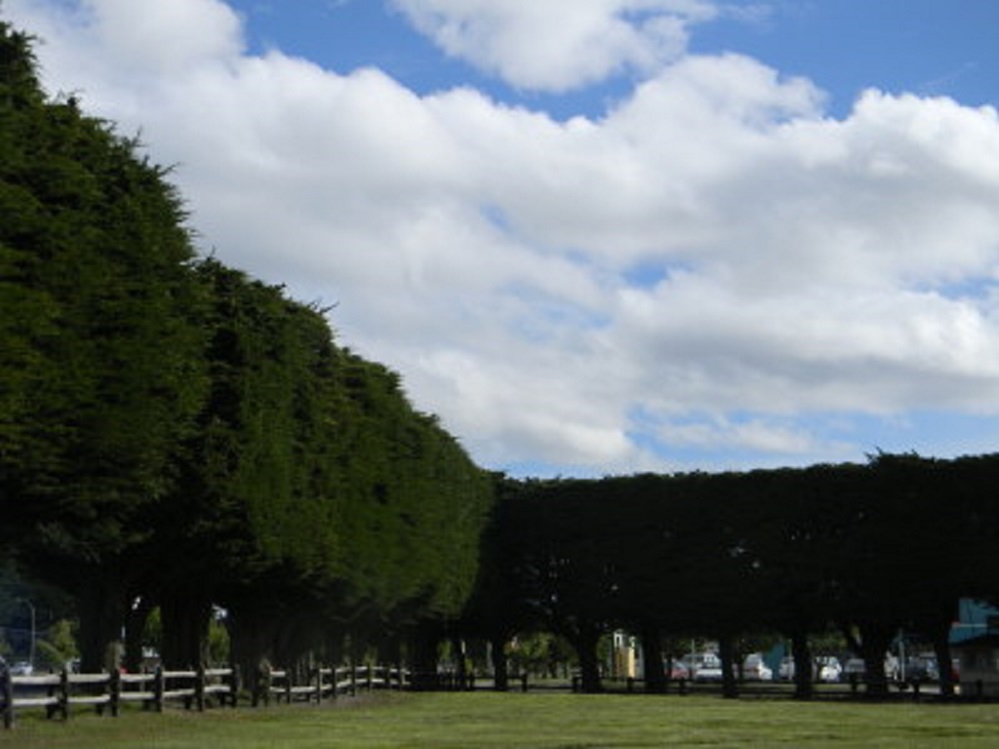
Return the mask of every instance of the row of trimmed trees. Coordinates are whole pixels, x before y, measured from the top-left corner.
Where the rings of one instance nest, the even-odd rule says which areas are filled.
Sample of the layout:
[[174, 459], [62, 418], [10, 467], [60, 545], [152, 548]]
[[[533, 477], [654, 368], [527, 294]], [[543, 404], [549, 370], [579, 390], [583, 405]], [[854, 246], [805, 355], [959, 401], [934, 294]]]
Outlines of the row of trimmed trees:
[[265, 655], [289, 664], [306, 652], [339, 648], [347, 631], [355, 643], [401, 636], [423, 624], [458, 616], [475, 580], [479, 535], [494, 497], [493, 478], [476, 467], [453, 437], [409, 404], [395, 374], [336, 345], [322, 309], [290, 300], [280, 288], [256, 281], [214, 259], [196, 257], [180, 199], [160, 169], [140, 156], [137, 142], [118, 136], [110, 125], [82, 114], [75, 100], [48, 101], [39, 84], [29, 38], [0, 22], [0, 558], [14, 561], [32, 577], [69, 592], [75, 601], [83, 669], [102, 668], [107, 645], [125, 634], [129, 663], [139, 663], [142, 627], [154, 607], [160, 610], [166, 664], [200, 663], [212, 607], [224, 607], [236, 657], [248, 665]]
[[[919, 633], [934, 646], [940, 664], [950, 664], [948, 637], [962, 597], [999, 601], [999, 456], [968, 457], [950, 461], [925, 459], [912, 455], [877, 455], [866, 465], [831, 465], [725, 474], [643, 475], [600, 479], [510, 482], [491, 529], [480, 587], [467, 619], [468, 627], [498, 644], [524, 629], [541, 628], [564, 634], [578, 650], [584, 690], [601, 688], [595, 648], [600, 635], [620, 627], [641, 635], [650, 690], [663, 688], [661, 644], [666, 637], [710, 636], [720, 643], [726, 694], [735, 694], [736, 643], [745, 636], [774, 632], [791, 641], [796, 664], [797, 694], [808, 698], [812, 683], [809, 637], [838, 626], [850, 648], [866, 660], [868, 688], [874, 695], [888, 690], [883, 657], [900, 629]], [[941, 665], [944, 692], [951, 690], [949, 669]]]
[[38, 83], [29, 39], [0, 22], [0, 561], [14, 560], [30, 576], [65, 590], [74, 600], [84, 670], [101, 669], [106, 645], [124, 632], [128, 666], [138, 666], [144, 625], [155, 608], [162, 626], [161, 654], [169, 667], [200, 663], [212, 608], [224, 607], [235, 659], [249, 668], [263, 655], [287, 666], [313, 655], [338, 661], [347, 642], [356, 652], [373, 644], [393, 660], [404, 650], [415, 669], [433, 665], [436, 642], [446, 634], [490, 639], [500, 687], [505, 681], [504, 645], [516, 632], [542, 628], [565, 635], [578, 650], [585, 689], [599, 689], [596, 640], [617, 626], [642, 634], [651, 688], [661, 686], [659, 646], [665, 636], [709, 634], [721, 642], [728, 691], [733, 691], [734, 641], [748, 632], [779, 632], [793, 642], [801, 697], [810, 693], [808, 636], [836, 623], [867, 660], [875, 691], [886, 689], [881, 656], [900, 626], [923, 633], [936, 644], [941, 664], [949, 663], [945, 640], [960, 596], [994, 599], [999, 595], [999, 457], [939, 461], [881, 455], [868, 464], [716, 475], [644, 475], [596, 480], [500, 481], [475, 466], [452, 436], [406, 401], [397, 375], [336, 345], [323, 312], [194, 251], [181, 204], [162, 170], [138, 156], [137, 144], [81, 113], [74, 101], [48, 102]]

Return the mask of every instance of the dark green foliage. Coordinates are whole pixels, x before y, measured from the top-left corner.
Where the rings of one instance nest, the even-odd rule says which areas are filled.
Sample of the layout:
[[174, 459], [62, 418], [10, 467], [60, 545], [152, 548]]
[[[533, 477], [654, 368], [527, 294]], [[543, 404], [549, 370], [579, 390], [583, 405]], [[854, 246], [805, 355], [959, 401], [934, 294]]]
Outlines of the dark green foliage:
[[342, 378], [348, 397], [343, 422], [345, 427], [338, 457], [342, 471], [343, 520], [346, 556], [350, 564], [346, 603], [370, 616], [372, 608], [380, 619], [398, 624], [423, 616], [456, 617], [470, 593], [477, 569], [479, 537], [491, 502], [492, 487], [488, 476], [474, 466], [456, 440], [444, 431], [433, 418], [414, 411], [403, 394], [397, 375], [344, 351], [342, 355]]
[[135, 143], [118, 136], [102, 122], [83, 116], [74, 103], [44, 103], [33, 80], [26, 40], [5, 27], [0, 34], [6, 91], [0, 97], [0, 212], [0, 285], [3, 289], [0, 330], [0, 347], [5, 354], [0, 370], [4, 386], [0, 407], [0, 510], [5, 518], [4, 531], [20, 535], [22, 553], [36, 573], [69, 583], [76, 572], [79, 595], [100, 611], [115, 611], [121, 587], [120, 557], [150, 534], [142, 512], [170, 490], [176, 446], [191, 430], [202, 392], [201, 333], [196, 321], [197, 297], [189, 266], [194, 256], [178, 198], [161, 171], [137, 156]]
[[[196, 660], [210, 603], [247, 595], [264, 581], [273, 581], [276, 569], [289, 590], [302, 580], [335, 576], [339, 563], [337, 508], [333, 447], [338, 439], [334, 369], [335, 352], [328, 326], [320, 312], [288, 300], [281, 289], [257, 282], [210, 259], [199, 264], [195, 271], [207, 301], [201, 323], [207, 341], [205, 354], [211, 386], [197, 418], [197, 430], [182, 446], [177, 487], [157, 508], [157, 533], [146, 549], [149, 573], [143, 582], [147, 593], [159, 597], [167, 625], [165, 656], [182, 663]], [[179, 641], [169, 635], [179, 630], [185, 636]], [[165, 566], [157, 562], [172, 557], [176, 562]]]
[[322, 310], [289, 300], [281, 288], [260, 283], [211, 259], [197, 263], [178, 197], [161, 170], [139, 157], [137, 144], [80, 112], [75, 101], [48, 102], [37, 83], [29, 39], [1, 24], [0, 33], [0, 478], [0, 557], [16, 554], [33, 574], [51, 579], [76, 594], [85, 667], [98, 668], [103, 646], [127, 621], [130, 632], [141, 632], [144, 618], [159, 604], [167, 659], [190, 666], [198, 660], [211, 605], [222, 602], [254, 633], [247, 658], [282, 641], [285, 654], [318, 647], [312, 622], [365, 619], [377, 628], [456, 616], [470, 592], [477, 568], [478, 537], [491, 501], [492, 484], [434, 419], [415, 411], [404, 397], [396, 375], [337, 348]]
[[214, 261], [205, 261], [198, 270], [213, 303], [203, 326], [209, 333], [210, 395], [199, 417], [199, 430], [186, 454], [184, 495], [175, 500], [191, 502], [202, 520], [201, 529], [226, 546], [233, 574], [252, 574], [255, 569], [288, 561], [306, 573], [335, 570], [337, 533], [335, 525], [332, 448], [339, 436], [336, 421], [337, 395], [334, 390], [334, 350], [329, 330], [319, 312], [286, 299], [281, 289], [254, 282]]
[[998, 506], [993, 488], [999, 475], [999, 455], [936, 462], [909, 455], [878, 455], [867, 465], [842, 465], [727, 474], [643, 475], [592, 480], [525, 481], [507, 492], [498, 509], [492, 567], [501, 571], [488, 584], [509, 601], [510, 630], [542, 625], [571, 637], [580, 624], [627, 628], [634, 632], [713, 636], [725, 644], [742, 635], [775, 630], [803, 645], [808, 635], [835, 624], [848, 635], [851, 647], [868, 660], [873, 690], [884, 689], [882, 655], [901, 627], [920, 633], [943, 651], [959, 597], [990, 598], [999, 588]]
[[942, 649], [958, 596], [999, 601], [997, 456], [942, 461], [879, 454], [867, 464], [722, 474], [515, 482], [480, 471], [453, 437], [408, 402], [397, 374], [336, 346], [322, 310], [289, 300], [282, 288], [255, 281], [213, 259], [196, 260], [180, 201], [162, 170], [139, 157], [137, 145], [67, 102], [47, 102], [36, 80], [29, 40], [0, 22], [0, 518], [0, 558], [16, 556], [32, 576], [53, 582], [75, 595], [85, 667], [98, 667], [104, 644], [126, 624], [135, 633], [156, 605], [162, 614], [164, 654], [172, 665], [192, 665], [200, 659], [213, 603], [229, 609], [232, 639], [245, 667], [265, 652], [286, 663], [313, 650], [333, 654], [347, 632], [356, 651], [369, 642], [400, 642], [407, 630], [421, 633], [421, 653], [457, 621], [498, 644], [515, 631], [549, 627], [576, 644], [588, 689], [600, 688], [594, 653], [599, 633], [620, 625], [643, 636], [709, 634], [727, 645], [743, 634], [778, 630], [802, 650], [809, 634], [837, 624], [873, 664], [899, 626], [920, 631]]

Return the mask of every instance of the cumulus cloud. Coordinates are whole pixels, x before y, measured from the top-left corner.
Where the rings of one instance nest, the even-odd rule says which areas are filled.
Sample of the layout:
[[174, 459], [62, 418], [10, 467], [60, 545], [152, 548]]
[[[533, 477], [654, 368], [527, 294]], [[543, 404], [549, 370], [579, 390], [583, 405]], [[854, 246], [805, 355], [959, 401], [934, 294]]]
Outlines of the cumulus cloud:
[[[205, 250], [268, 281], [286, 282], [298, 298], [339, 303], [332, 317], [341, 342], [400, 371], [417, 407], [438, 413], [481, 463], [494, 467], [535, 462], [598, 473], [675, 467], [674, 454], [711, 444], [803, 462], [848, 454], [850, 445], [815, 433], [807, 415], [833, 412], [891, 414], [913, 408], [984, 412], [999, 401], [999, 121], [993, 108], [966, 108], [952, 101], [866, 91], [843, 120], [828, 117], [820, 89], [741, 55], [679, 58], [653, 72], [602, 117], [559, 121], [463, 87], [421, 97], [377, 69], [339, 75], [275, 50], [261, 57], [245, 53], [238, 18], [217, 0], [141, 4], [164, 14], [133, 37], [136, 9], [125, 0], [90, 0], [82, 5], [26, 0], [5, 0], [5, 14], [46, 39], [38, 51], [49, 90], [81, 90], [85, 108], [118, 122], [123, 132], [141, 130], [154, 159], [175, 169]], [[579, 2], [581, 27], [561, 41], [562, 85], [599, 75], [572, 58], [593, 27], [630, 34], [664, 15], [689, 23], [708, 12], [700, 2], [592, 2]], [[455, 24], [456, 45], [490, 24], [488, 48], [542, 3], [398, 2], [410, 14]], [[638, 63], [619, 52], [597, 50], [603, 67]], [[198, 28], [198, 36], [177, 47], [178, 28]], [[492, 50], [497, 67], [516, 54]]]
[[[54, 68], [77, 71], [78, 78], [114, 82], [123, 86], [138, 86], [161, 75], [185, 75], [205, 66], [234, 59], [241, 53], [242, 40], [240, 22], [234, 11], [220, 0], [172, 0], [168, 2], [137, 2], [133, 0], [83, 0], [64, 4], [53, 14], [54, 4], [45, 0], [17, 0], [2, 7], [12, 17], [22, 19], [46, 42], [43, 58]], [[87, 42], [94, 47], [94, 55], [80, 58], [75, 44], [64, 50], [60, 48], [64, 37], [84, 32]]]
[[393, 4], [446, 53], [469, 62], [519, 88], [553, 91], [573, 89], [629, 70], [647, 74], [680, 57], [686, 49], [690, 25], [717, 16], [715, 4], [701, 0], [509, 0], [392, 0]]

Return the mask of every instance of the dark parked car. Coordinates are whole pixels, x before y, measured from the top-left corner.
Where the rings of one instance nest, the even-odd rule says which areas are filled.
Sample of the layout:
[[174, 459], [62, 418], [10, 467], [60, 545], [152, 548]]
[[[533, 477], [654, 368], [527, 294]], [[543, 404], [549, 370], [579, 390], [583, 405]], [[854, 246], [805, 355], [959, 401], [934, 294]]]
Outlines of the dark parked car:
[[920, 656], [915, 656], [907, 659], [905, 664], [904, 675], [904, 680], [911, 683], [920, 682], [937, 681], [939, 677], [936, 659], [932, 657]]

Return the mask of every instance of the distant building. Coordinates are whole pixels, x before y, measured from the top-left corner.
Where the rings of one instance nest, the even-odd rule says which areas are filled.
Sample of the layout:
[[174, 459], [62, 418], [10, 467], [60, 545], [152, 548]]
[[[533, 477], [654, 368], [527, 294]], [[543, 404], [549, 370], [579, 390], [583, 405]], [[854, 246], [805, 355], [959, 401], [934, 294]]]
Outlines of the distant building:
[[642, 651], [635, 637], [622, 630], [618, 630], [613, 633], [610, 669], [610, 674], [612, 678], [628, 679], [626, 678], [639, 679], [644, 678], [644, 665], [642, 661]]
[[999, 697], [999, 610], [984, 605], [964, 598], [960, 603], [961, 608], [959, 621], [953, 625], [950, 638], [952, 650], [958, 661], [958, 677], [962, 696]]

